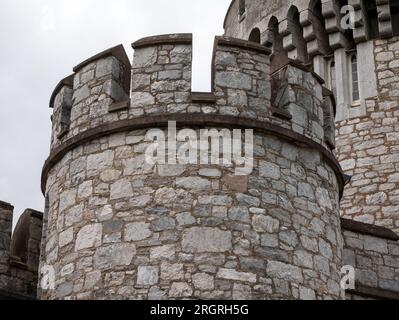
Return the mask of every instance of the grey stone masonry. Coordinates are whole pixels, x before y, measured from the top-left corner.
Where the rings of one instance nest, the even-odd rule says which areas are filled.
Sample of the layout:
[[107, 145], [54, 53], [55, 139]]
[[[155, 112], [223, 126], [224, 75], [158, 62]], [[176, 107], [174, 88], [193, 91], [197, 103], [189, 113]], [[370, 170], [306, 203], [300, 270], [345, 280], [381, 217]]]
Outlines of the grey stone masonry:
[[352, 180], [345, 190], [344, 197], [341, 203], [342, 215], [347, 218], [351, 218], [361, 222], [379, 225], [399, 232], [399, 124], [398, 120], [399, 112], [399, 37], [374, 41], [375, 63], [375, 70], [378, 80], [378, 96], [367, 100], [367, 115], [361, 118], [346, 120], [337, 123], [337, 156], [346, 174], [353, 176]]
[[399, 296], [399, 236], [395, 237], [384, 237], [378, 234], [368, 233], [368, 234], [354, 230], [348, 230], [344, 229], [343, 232], [344, 241], [343, 264], [355, 267], [356, 288], [353, 293], [355, 297], [350, 298], [356, 298], [356, 296], [369, 296], [379, 298], [377, 292], [384, 292], [384, 294], [390, 294], [390, 297]]
[[8, 284], [9, 260], [11, 240], [12, 222], [13, 208], [10, 204], [0, 201], [0, 288], [6, 288]]
[[[124, 110], [112, 111], [109, 107], [115, 102], [107, 96], [100, 104], [97, 92], [86, 90], [87, 82], [99, 85], [98, 70], [100, 61], [111, 77], [118, 75], [119, 65], [112, 55], [105, 60], [94, 58], [74, 76], [72, 116], [69, 133], [59, 139], [45, 165], [42, 184], [48, 203], [47, 223], [44, 232], [45, 245], [41, 263], [55, 269], [56, 288], [41, 292], [41, 299], [340, 299], [343, 295], [339, 285], [343, 243], [340, 227], [339, 201], [343, 186], [342, 172], [325, 141], [323, 94], [320, 79], [308, 70], [289, 61], [278, 68], [278, 79], [289, 83], [296, 98], [288, 97], [288, 103], [281, 104], [291, 116], [283, 118], [275, 114], [272, 100], [269, 49], [246, 41], [217, 36], [215, 43], [213, 69], [213, 92], [205, 94], [191, 93], [192, 35], [170, 35], [142, 39], [135, 43], [130, 103]], [[151, 143], [147, 135], [153, 129], [163, 129], [169, 120], [177, 120], [178, 129], [191, 128], [199, 136], [199, 129], [212, 129], [213, 124], [219, 129], [254, 129], [253, 170], [246, 175], [237, 175], [233, 164], [152, 164], [146, 161], [145, 152]]]
[[0, 201], [0, 299], [36, 299], [37, 295], [37, 286], [39, 263], [41, 232], [42, 230], [42, 214], [30, 209], [26, 210], [19, 220], [11, 238], [12, 224], [13, 208], [10, 204]]

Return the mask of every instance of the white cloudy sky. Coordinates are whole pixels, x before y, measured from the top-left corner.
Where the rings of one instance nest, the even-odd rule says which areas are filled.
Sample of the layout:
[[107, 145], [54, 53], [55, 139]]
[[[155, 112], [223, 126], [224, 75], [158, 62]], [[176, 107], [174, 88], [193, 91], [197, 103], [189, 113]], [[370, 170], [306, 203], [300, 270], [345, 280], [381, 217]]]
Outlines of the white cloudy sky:
[[131, 43], [145, 36], [169, 33], [194, 33], [194, 55], [193, 88], [198, 91], [207, 91], [210, 87], [210, 64], [213, 36], [223, 34], [223, 22], [230, 0], [0, 0], [0, 199], [15, 205], [14, 223], [25, 208], [31, 208], [42, 211], [44, 206], [44, 201], [40, 189], [40, 178], [42, 165], [48, 155], [50, 135], [50, 111], [48, 103], [51, 92], [60, 79], [72, 73], [72, 67], [89, 57], [112, 46], [123, 43], [130, 57], [132, 57]]

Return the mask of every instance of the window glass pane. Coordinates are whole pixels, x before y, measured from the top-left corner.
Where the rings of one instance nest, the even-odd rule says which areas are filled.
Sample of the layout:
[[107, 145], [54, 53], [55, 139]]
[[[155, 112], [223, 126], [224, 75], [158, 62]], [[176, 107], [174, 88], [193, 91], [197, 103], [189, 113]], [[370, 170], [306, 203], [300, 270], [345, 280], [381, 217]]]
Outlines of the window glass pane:
[[353, 55], [351, 60], [352, 70], [352, 97], [353, 101], [357, 101], [360, 100], [359, 84], [358, 77], [358, 70], [357, 59], [356, 55]]

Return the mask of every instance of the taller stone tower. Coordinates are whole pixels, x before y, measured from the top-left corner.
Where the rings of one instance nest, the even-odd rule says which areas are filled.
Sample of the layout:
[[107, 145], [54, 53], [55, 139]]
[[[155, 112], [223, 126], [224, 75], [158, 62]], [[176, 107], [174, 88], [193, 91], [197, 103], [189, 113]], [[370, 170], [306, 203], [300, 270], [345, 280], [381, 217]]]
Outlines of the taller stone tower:
[[[135, 55], [132, 68], [122, 47], [112, 48], [91, 58], [74, 68], [74, 74], [59, 83], [51, 99], [51, 106], [54, 110], [51, 154], [44, 167], [42, 185], [47, 205], [44, 221], [42, 270], [53, 270], [55, 277], [54, 288], [49, 287], [40, 294], [42, 299], [182, 299], [339, 299], [341, 295], [339, 270], [341, 266], [343, 243], [340, 225], [339, 202], [344, 186], [343, 173], [332, 152], [334, 144], [334, 100], [319, 76], [293, 61], [281, 59], [270, 66], [270, 49], [255, 43], [224, 37], [216, 37], [213, 64], [213, 91], [209, 93], [191, 93], [192, 36], [185, 34], [145, 38], [133, 44]], [[208, 128], [225, 138], [232, 135], [232, 129], [253, 130], [253, 141], [249, 130], [245, 139], [245, 147], [253, 147], [253, 153], [247, 154], [245, 159], [253, 163], [253, 170], [237, 173], [238, 162], [206, 164], [194, 160], [187, 164], [155, 164], [148, 162], [145, 153], [152, 144], [148, 134], [159, 128], [168, 136], [168, 122], [175, 122], [191, 138]], [[191, 139], [192, 149], [209, 155], [207, 147]], [[168, 143], [177, 143], [169, 134]], [[168, 153], [169, 160], [177, 160]], [[232, 142], [223, 140], [227, 146]]]
[[255, 41], [272, 49], [274, 56], [285, 56], [306, 64], [325, 80], [326, 87], [334, 92], [337, 104], [337, 145], [336, 154], [346, 174], [352, 176], [351, 183], [347, 186], [341, 206], [342, 216], [359, 221], [389, 228], [399, 233], [399, 123], [399, 1], [395, 0], [249, 0], [234, 0], [231, 4], [225, 20], [226, 35], [238, 38]]

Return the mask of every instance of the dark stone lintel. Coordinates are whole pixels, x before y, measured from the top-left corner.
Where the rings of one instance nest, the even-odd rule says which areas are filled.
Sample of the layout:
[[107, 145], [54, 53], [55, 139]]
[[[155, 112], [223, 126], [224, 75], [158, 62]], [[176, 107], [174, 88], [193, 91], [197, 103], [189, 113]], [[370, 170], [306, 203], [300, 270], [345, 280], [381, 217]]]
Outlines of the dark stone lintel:
[[341, 222], [342, 229], [353, 232], [385, 239], [395, 241], [399, 241], [399, 235], [398, 235], [390, 229], [365, 223], [343, 218], [342, 217]]

